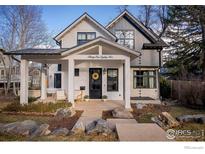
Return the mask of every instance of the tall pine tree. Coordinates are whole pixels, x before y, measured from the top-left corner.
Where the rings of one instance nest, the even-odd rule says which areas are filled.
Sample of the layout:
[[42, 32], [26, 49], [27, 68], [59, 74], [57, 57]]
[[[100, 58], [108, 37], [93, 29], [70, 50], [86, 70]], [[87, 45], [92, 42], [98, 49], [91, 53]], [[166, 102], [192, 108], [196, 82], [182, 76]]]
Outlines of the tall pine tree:
[[193, 68], [198, 68], [202, 71], [204, 80], [205, 78], [205, 6], [170, 6], [168, 10], [168, 12], [169, 20], [167, 21], [170, 25], [167, 30], [166, 35], [171, 40], [170, 42], [172, 54], [173, 52], [175, 56], [177, 61], [188, 68], [192, 68], [192, 73], [193, 71], [194, 73]]

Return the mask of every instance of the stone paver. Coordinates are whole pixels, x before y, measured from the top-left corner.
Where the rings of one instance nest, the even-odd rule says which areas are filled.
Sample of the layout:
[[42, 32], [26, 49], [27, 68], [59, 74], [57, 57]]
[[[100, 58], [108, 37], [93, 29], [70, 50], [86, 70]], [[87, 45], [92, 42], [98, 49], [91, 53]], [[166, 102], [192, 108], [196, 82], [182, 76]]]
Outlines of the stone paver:
[[151, 123], [147, 124], [116, 124], [116, 128], [118, 135], [120, 141], [168, 141], [168, 139], [166, 137], [166, 132], [160, 127], [156, 124], [152, 124]]

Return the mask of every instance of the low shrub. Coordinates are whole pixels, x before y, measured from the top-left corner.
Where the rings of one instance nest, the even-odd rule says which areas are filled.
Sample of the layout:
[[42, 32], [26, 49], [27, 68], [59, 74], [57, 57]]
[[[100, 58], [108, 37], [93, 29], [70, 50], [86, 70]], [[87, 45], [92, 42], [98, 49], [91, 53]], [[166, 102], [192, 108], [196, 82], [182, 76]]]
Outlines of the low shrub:
[[107, 99], [107, 95], [103, 95], [102, 98], [103, 99]]
[[16, 103], [12, 103], [6, 106], [2, 111], [13, 112], [38, 112], [42, 113], [49, 112], [55, 112], [57, 109], [62, 108], [71, 107], [72, 105], [71, 103], [61, 102], [53, 103], [49, 102], [51, 103], [43, 103], [41, 102], [33, 104], [35, 103], [33, 103], [22, 105], [18, 102], [14, 102]]
[[[39, 98], [37, 97], [28, 97], [28, 103], [31, 103], [37, 100]], [[15, 102], [20, 102], [20, 96], [17, 96], [15, 100]]]
[[160, 78], [160, 94], [163, 99], [166, 98], [170, 98], [171, 92], [171, 87], [169, 83], [165, 78], [161, 77]]
[[89, 97], [90, 96], [86, 95], [85, 94], [84, 99], [89, 99]]

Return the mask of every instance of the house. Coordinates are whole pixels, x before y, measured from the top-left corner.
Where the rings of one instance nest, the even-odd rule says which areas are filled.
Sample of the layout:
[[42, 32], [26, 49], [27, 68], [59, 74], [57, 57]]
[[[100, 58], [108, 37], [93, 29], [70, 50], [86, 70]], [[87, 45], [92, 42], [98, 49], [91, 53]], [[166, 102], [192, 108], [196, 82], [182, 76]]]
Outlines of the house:
[[31, 61], [42, 63], [45, 67], [47, 63], [50, 65], [49, 70], [43, 69], [41, 76], [41, 99], [43, 100], [47, 98], [48, 91], [54, 90], [63, 90], [67, 97], [68, 101], [75, 105], [74, 101], [81, 93], [83, 90], [83, 95], [88, 95], [90, 99], [101, 99], [103, 95], [106, 95], [109, 100], [120, 100], [125, 103], [125, 108], [130, 108], [130, 99], [146, 98], [159, 99], [158, 72], [160, 64], [160, 54], [162, 49], [168, 45], [162, 40], [151, 30], [147, 28], [141, 23], [128, 11], [124, 11], [114, 19], [105, 27], [98, 22], [92, 17], [89, 14], [85, 13], [78, 18], [72, 23], [58, 34], [54, 39], [60, 48], [58, 49], [25, 49], [7, 52], [6, 54], [21, 55], [21, 83], [20, 102], [23, 104], [28, 102], [28, 62]]
[[[7, 82], [7, 79], [5, 67], [6, 66], [7, 71], [9, 68], [9, 66], [10, 60], [8, 55], [4, 55], [5, 50], [4, 52], [4, 50], [0, 48], [0, 88], [4, 88], [4, 86]], [[15, 82], [15, 84], [19, 84], [20, 82], [19, 74], [20, 68], [19, 63], [18, 65], [18, 60], [15, 59], [14, 61], [12, 58], [13, 65], [11, 69], [11, 74], [10, 78], [11, 76], [10, 82], [12, 86]]]

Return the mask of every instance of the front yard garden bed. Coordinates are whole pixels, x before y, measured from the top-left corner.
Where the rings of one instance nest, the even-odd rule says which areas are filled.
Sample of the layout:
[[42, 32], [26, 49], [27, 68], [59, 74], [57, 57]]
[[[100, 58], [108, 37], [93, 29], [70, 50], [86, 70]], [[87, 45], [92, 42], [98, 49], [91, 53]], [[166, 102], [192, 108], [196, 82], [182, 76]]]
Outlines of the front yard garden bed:
[[133, 111], [131, 112], [133, 116], [137, 121], [137, 122], [142, 123], [152, 123], [154, 122], [150, 119], [153, 117], [157, 116], [162, 112], [169, 112], [170, 110], [170, 106], [163, 105], [153, 104], [148, 104], [141, 109], [137, 109], [136, 104], [131, 104], [132, 109]]
[[15, 114], [32, 115], [48, 115], [52, 116], [56, 111], [57, 109], [62, 108], [67, 108], [73, 106], [71, 105], [73, 104], [64, 102], [50, 103], [45, 103], [41, 102], [37, 103], [31, 103], [23, 105], [17, 102], [16, 102], [9, 104], [1, 110], [4, 112], [8, 114]]
[[[204, 114], [205, 116], [205, 110], [201, 110], [188, 108], [184, 106], [180, 105], [170, 105], [172, 106], [166, 105], [160, 105], [148, 104], [141, 109], [137, 109], [136, 106], [136, 104], [132, 104], [132, 109], [133, 109], [132, 113], [134, 117], [137, 121], [139, 123], [153, 123], [153, 120], [152, 122], [151, 118], [159, 115], [163, 112], [167, 112], [174, 118], [176, 118], [183, 115], [189, 115]], [[180, 123], [180, 125], [173, 128], [170, 128], [176, 131], [199, 131], [205, 131], [205, 124], [196, 123], [192, 122], [182, 122], [184, 123]], [[205, 137], [198, 137], [194, 136], [190, 137], [184, 137], [176, 136], [175, 140], [178, 141], [205, 141]], [[167, 130], [166, 128], [165, 131]]]
[[48, 122], [49, 126], [50, 125], [49, 129], [52, 131], [58, 128], [68, 128], [66, 129], [71, 130], [80, 117], [83, 112], [84, 111], [77, 110], [75, 114], [71, 117], [65, 117], [61, 118], [57, 117], [51, 118]]
[[112, 110], [106, 110], [102, 112], [102, 119], [106, 120], [109, 119], [115, 119], [115, 117], [113, 117], [112, 112]]

